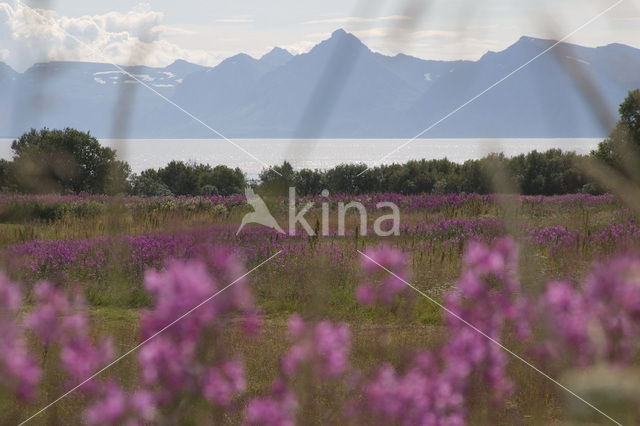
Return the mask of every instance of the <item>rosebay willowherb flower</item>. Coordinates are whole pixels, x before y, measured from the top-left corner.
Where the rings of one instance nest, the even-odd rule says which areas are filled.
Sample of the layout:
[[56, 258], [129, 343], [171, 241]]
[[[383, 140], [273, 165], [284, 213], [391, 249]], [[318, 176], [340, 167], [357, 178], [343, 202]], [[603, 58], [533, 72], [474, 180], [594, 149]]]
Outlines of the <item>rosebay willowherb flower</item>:
[[203, 386], [203, 394], [206, 399], [220, 406], [226, 407], [230, 405], [234, 396], [243, 393], [246, 389], [246, 381], [244, 367], [241, 361], [237, 360], [224, 362], [220, 367], [212, 367], [207, 371]]
[[20, 311], [22, 307], [22, 296], [18, 285], [8, 280], [4, 274], [0, 274], [0, 336], [0, 371], [3, 378], [0, 384], [0, 388], [13, 393], [20, 398], [31, 399], [36, 395], [36, 389], [42, 374], [40, 369], [27, 349], [27, 344], [23, 334], [22, 325], [19, 318]]
[[[389, 246], [384, 245], [378, 248], [369, 248], [364, 251], [365, 256], [361, 257], [361, 263], [362, 269], [365, 275], [365, 280], [356, 290], [356, 297], [359, 302], [366, 305], [379, 302], [380, 303], [389, 304], [393, 303], [396, 297], [401, 294], [406, 297], [411, 297], [414, 295], [413, 291], [405, 284], [410, 278], [409, 264], [407, 255], [400, 251]], [[390, 274], [382, 269], [381, 266], [394, 273]]]
[[298, 402], [296, 396], [286, 385], [284, 381], [278, 379], [272, 384], [271, 395], [266, 397], [254, 398], [249, 401], [245, 410], [243, 424], [249, 426], [292, 426], [296, 424], [296, 410], [298, 407]]
[[562, 226], [556, 225], [552, 226], [539, 228], [534, 228], [529, 231], [528, 239], [535, 244], [549, 247], [552, 252], [556, 252], [558, 250], [565, 249], [575, 244], [577, 240], [584, 237], [576, 230], [570, 231]]
[[156, 415], [157, 408], [153, 395], [149, 392], [144, 390], [140, 390], [128, 393], [115, 383], [111, 382], [102, 387], [94, 402], [89, 405], [84, 414], [84, 419], [88, 424], [97, 425], [139, 425], [148, 424], [153, 421]]
[[403, 375], [398, 373], [391, 364], [383, 364], [376, 373], [373, 379], [364, 386], [364, 393], [366, 397], [366, 411], [360, 414], [369, 422], [373, 424], [383, 424], [396, 423], [408, 425], [463, 425], [465, 421], [465, 415], [464, 396], [455, 377], [442, 370], [441, 363], [437, 356], [428, 352], [419, 352], [414, 358], [411, 364]]
[[173, 261], [162, 271], [149, 271], [145, 278], [145, 287], [153, 296], [154, 308], [144, 313], [141, 319], [143, 340], [155, 336], [139, 350], [139, 362], [143, 384], [152, 394], [156, 402], [168, 406], [189, 394], [199, 394], [215, 406], [226, 407], [246, 389], [246, 382], [243, 364], [240, 357], [216, 344], [216, 338], [228, 324], [226, 318], [233, 313], [244, 317], [243, 325], [249, 334], [254, 335], [260, 325], [257, 309], [245, 278], [241, 278], [245, 272], [244, 267], [231, 252], [219, 247], [215, 247], [210, 250], [207, 260]]
[[[33, 310], [27, 315], [26, 326], [34, 332], [43, 346], [46, 354], [50, 346], [55, 345], [59, 347], [59, 366], [66, 376], [66, 385], [69, 389], [76, 386], [110, 361], [113, 355], [112, 342], [110, 337], [105, 338], [96, 344], [91, 337], [91, 330], [84, 300], [81, 294], [77, 290], [73, 293], [71, 301], [65, 291], [48, 282], [40, 282], [35, 286], [34, 295], [35, 302]], [[95, 380], [84, 384], [83, 390], [90, 393], [96, 391], [99, 385]]]
[[307, 325], [299, 315], [292, 315], [289, 321], [289, 336], [292, 341], [292, 345], [280, 364], [286, 377], [292, 377], [303, 363], [310, 363], [315, 375], [320, 378], [342, 376], [348, 369], [351, 338], [349, 328], [345, 323], [333, 324], [328, 321], [322, 321], [313, 326]]
[[[630, 254], [596, 264], [586, 278], [578, 283], [551, 281], [539, 297], [525, 293], [518, 278], [518, 248], [511, 238], [498, 238], [489, 245], [478, 242], [469, 243], [462, 258], [463, 268], [457, 281], [443, 297], [445, 335], [430, 349], [406, 353], [405, 348], [395, 348], [396, 359], [383, 359], [364, 366], [352, 359], [358, 352], [352, 349], [352, 330], [348, 325], [320, 318], [312, 322], [292, 314], [288, 326], [289, 347], [282, 354], [271, 389], [251, 399], [245, 394], [254, 384], [235, 345], [224, 344], [224, 330], [237, 326], [253, 337], [260, 328], [261, 315], [246, 278], [244, 261], [233, 248], [198, 244], [194, 259], [170, 260], [161, 268], [147, 270], [144, 283], [153, 305], [141, 315], [141, 340], [153, 337], [139, 349], [137, 370], [126, 387], [106, 378], [96, 378], [82, 387], [84, 395], [80, 402], [85, 422], [99, 425], [198, 422], [204, 418], [217, 423], [236, 417], [248, 425], [289, 425], [307, 421], [306, 413], [318, 408], [318, 394], [332, 402], [320, 408], [346, 414], [354, 424], [459, 425], [472, 421], [480, 382], [487, 402], [502, 404], [519, 383], [511, 374], [508, 355], [486, 336], [507, 346], [517, 344], [532, 353], [543, 353], [561, 367], [550, 372], [559, 375], [564, 368], [603, 364], [629, 365], [638, 356], [640, 329], [640, 258]], [[33, 288], [33, 309], [25, 309], [18, 286], [1, 276], [0, 287], [0, 366], [2, 390], [22, 398], [36, 396], [41, 374], [38, 360], [27, 351], [27, 333], [44, 358], [48, 348], [59, 347], [59, 357], [53, 361], [65, 386], [77, 385], [111, 360], [110, 339], [94, 340], [95, 331], [82, 298], [44, 281]], [[366, 258], [360, 264], [363, 280], [355, 296], [363, 303], [389, 304], [415, 295], [403, 280], [410, 282], [409, 257], [401, 250], [383, 246], [365, 251], [368, 256], [403, 279], [396, 278]], [[189, 418], [194, 406], [202, 408], [203, 418]], [[233, 281], [234, 285], [211, 299]], [[250, 232], [242, 238], [252, 239]]]
[[80, 295], [77, 293], [73, 302], [69, 301], [67, 294], [49, 282], [38, 282], [34, 288], [34, 296], [35, 308], [29, 314], [26, 320], [26, 324], [38, 337], [43, 344], [48, 345], [54, 342], [70, 338], [77, 334], [82, 334], [88, 325], [86, 316], [81, 312], [84, 305]]
[[[517, 250], [511, 239], [501, 239], [492, 248], [475, 242], [470, 244], [463, 257], [464, 266], [461, 277], [456, 285], [445, 297], [448, 337], [444, 344], [432, 353], [420, 353], [402, 376], [390, 365], [383, 365], [371, 381], [364, 386], [368, 410], [385, 416], [383, 420], [376, 420], [381, 424], [398, 422], [409, 425], [464, 425], [467, 414], [466, 400], [474, 379], [480, 375], [490, 384], [495, 401], [501, 401], [512, 389], [512, 382], [508, 379], [506, 354], [487, 338], [471, 328], [469, 324], [496, 340], [500, 341], [509, 323], [513, 323], [523, 340], [529, 335], [526, 301], [520, 294], [520, 287], [516, 278]], [[399, 259], [401, 254], [390, 255], [387, 251], [386, 258]]]
[[534, 354], [542, 358], [563, 359], [569, 359], [571, 364], [582, 366], [590, 364], [593, 360], [593, 351], [589, 334], [589, 307], [583, 294], [576, 290], [569, 282], [552, 282], [547, 284], [547, 288], [540, 301], [539, 316], [545, 326], [543, 343], [538, 347], [533, 349]]
[[591, 273], [585, 280], [582, 285], [585, 301], [588, 307], [589, 317], [602, 329], [601, 340], [595, 343], [599, 355], [609, 362], [620, 363], [628, 363], [636, 356], [640, 347], [638, 340], [640, 333], [640, 258], [636, 256], [622, 256], [605, 263], [599, 263], [595, 265]]
[[539, 303], [539, 323], [543, 325], [545, 338], [540, 346], [534, 349], [541, 356], [554, 358], [569, 366], [585, 366], [600, 362], [626, 365], [632, 361], [640, 349], [637, 339], [640, 334], [640, 260], [637, 256], [624, 255], [602, 263], [596, 263], [587, 277], [578, 286], [565, 282], [552, 282], [548, 284], [544, 296]]

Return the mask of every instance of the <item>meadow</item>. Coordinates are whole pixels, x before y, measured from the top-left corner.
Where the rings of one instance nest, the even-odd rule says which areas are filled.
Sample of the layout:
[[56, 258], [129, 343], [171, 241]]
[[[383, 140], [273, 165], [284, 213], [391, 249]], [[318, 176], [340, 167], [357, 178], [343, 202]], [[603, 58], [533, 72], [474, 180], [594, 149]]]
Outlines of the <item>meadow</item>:
[[[357, 213], [347, 215], [346, 236], [285, 235], [254, 225], [235, 235], [243, 216], [252, 210], [240, 196], [126, 198], [90, 195], [0, 195], [0, 264], [6, 275], [0, 279], [2, 347], [0, 353], [2, 424], [15, 424], [27, 419], [36, 424], [368, 424], [451, 425], [474, 424], [573, 424], [577, 422], [634, 424], [639, 421], [640, 249], [640, 216], [611, 195], [522, 196], [518, 195], [434, 194], [401, 194], [330, 195], [330, 229], [337, 230], [337, 202], [356, 200], [368, 207], [370, 227], [376, 217], [375, 203], [390, 200], [401, 210], [400, 236], [384, 237], [363, 234]], [[287, 222], [288, 199], [274, 197], [265, 201], [280, 224]], [[318, 230], [325, 196], [299, 198], [319, 203], [305, 217]], [[90, 381], [83, 381], [142, 342], [141, 346]], [[501, 344], [523, 359], [518, 359], [497, 345]], [[549, 374], [546, 378], [522, 360]], [[561, 387], [560, 382], [585, 401]]]

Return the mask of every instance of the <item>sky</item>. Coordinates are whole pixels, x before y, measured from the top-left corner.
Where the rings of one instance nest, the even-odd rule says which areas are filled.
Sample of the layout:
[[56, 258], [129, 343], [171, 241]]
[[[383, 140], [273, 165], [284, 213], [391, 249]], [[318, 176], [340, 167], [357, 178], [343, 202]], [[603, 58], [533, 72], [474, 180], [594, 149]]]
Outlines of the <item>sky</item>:
[[[142, 2], [121, 0], [102, 2], [82, 0], [0, 1], [0, 59], [20, 72], [37, 62], [64, 60], [164, 66], [178, 59], [211, 66], [240, 52], [259, 57], [278, 45], [296, 54], [305, 52], [339, 28], [352, 32], [373, 50], [390, 55], [404, 53], [426, 59], [479, 59], [485, 52], [503, 50], [524, 35], [552, 39], [563, 38], [613, 4], [617, 0], [407, 0], [399, 1], [377, 0], [234, 0], [182, 1], [164, 0]], [[569, 38], [568, 42], [589, 46], [619, 43], [640, 47], [640, 0], [625, 0], [619, 5]]]

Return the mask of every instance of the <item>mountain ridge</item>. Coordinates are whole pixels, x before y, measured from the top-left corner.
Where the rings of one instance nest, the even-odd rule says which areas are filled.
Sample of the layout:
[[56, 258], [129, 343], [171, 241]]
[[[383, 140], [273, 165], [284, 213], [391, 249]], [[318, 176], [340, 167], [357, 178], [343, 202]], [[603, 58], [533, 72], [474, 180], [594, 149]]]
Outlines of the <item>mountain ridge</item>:
[[[373, 51], [354, 35], [340, 29], [307, 52], [295, 55], [277, 46], [257, 59], [242, 52], [226, 59], [213, 68], [178, 60], [166, 67], [122, 66], [125, 70], [226, 136], [238, 138], [413, 137], [557, 42], [525, 36], [500, 52], [487, 52], [476, 61], [449, 61], [427, 60], [400, 53], [390, 57]], [[617, 43], [594, 48], [559, 42], [554, 48], [429, 131], [424, 137], [602, 137], [609, 132], [619, 104], [628, 91], [640, 87], [640, 50]], [[0, 109], [5, 117], [0, 119], [0, 135], [15, 136], [33, 127], [77, 127], [101, 137], [125, 134], [133, 138], [167, 138], [216, 137], [211, 132], [164, 101], [109, 64], [56, 61], [36, 64], [19, 74], [0, 61]], [[127, 124], [123, 129], [111, 120], [113, 113], [125, 101], [130, 101]], [[585, 81], [599, 90], [595, 98], [585, 90]]]

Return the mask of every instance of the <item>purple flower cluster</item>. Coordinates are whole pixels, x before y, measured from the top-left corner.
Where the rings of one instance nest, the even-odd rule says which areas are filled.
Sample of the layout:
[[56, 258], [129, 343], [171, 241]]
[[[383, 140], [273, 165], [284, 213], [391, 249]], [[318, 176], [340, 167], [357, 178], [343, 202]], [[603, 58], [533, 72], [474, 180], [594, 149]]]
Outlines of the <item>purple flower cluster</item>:
[[442, 194], [428, 193], [409, 195], [394, 193], [371, 193], [362, 195], [340, 194], [334, 194], [328, 197], [316, 196], [301, 197], [299, 201], [304, 204], [311, 201], [319, 204], [325, 202], [332, 204], [343, 202], [357, 201], [363, 204], [367, 209], [375, 209], [378, 202], [393, 202], [405, 212], [420, 210], [431, 212], [455, 210], [467, 208], [475, 210], [498, 203], [514, 201], [525, 207], [547, 206], [576, 207], [589, 207], [614, 204], [615, 200], [613, 196], [609, 194], [595, 196], [587, 194], [572, 194], [557, 196], [527, 196], [504, 194], [491, 194], [487, 195], [460, 193]]
[[528, 231], [526, 238], [529, 242], [539, 246], [548, 247], [552, 253], [572, 247], [597, 247], [604, 251], [621, 252], [630, 249], [637, 248], [640, 241], [640, 228], [636, 223], [635, 219], [631, 218], [622, 222], [614, 222], [606, 225], [599, 229], [582, 232], [578, 230], [570, 230], [562, 226], [557, 225], [539, 228], [533, 228]]
[[540, 304], [540, 317], [546, 320], [542, 323], [549, 327], [545, 334], [546, 338], [538, 347], [532, 348], [532, 352], [537, 358], [544, 359], [548, 358], [557, 359], [564, 356], [573, 360], [578, 365], [588, 365], [592, 359], [590, 339], [588, 328], [589, 317], [588, 312], [588, 306], [582, 294], [577, 291], [569, 282], [550, 282], [547, 287]]
[[504, 222], [496, 218], [481, 218], [477, 219], [443, 219], [435, 223], [420, 222], [415, 224], [407, 223], [401, 225], [401, 231], [410, 235], [429, 239], [431, 241], [439, 241], [450, 244], [456, 244], [462, 241], [478, 241], [482, 239], [486, 241], [491, 241], [496, 238], [505, 234], [506, 230]]
[[457, 208], [463, 207], [467, 204], [489, 204], [493, 202], [494, 196], [490, 195], [467, 194], [463, 193], [449, 194], [434, 194], [428, 193], [411, 195], [407, 195], [396, 193], [371, 193], [362, 195], [340, 194], [335, 194], [326, 198], [319, 195], [313, 196], [301, 197], [299, 201], [303, 204], [310, 202], [319, 203], [328, 202], [333, 205], [340, 202], [347, 203], [351, 201], [356, 201], [361, 203], [368, 209], [374, 210], [379, 202], [391, 202], [395, 204], [404, 211], [426, 210], [432, 212], [440, 211], [444, 209]]
[[6, 253], [6, 257], [11, 260], [10, 267], [13, 273], [20, 272], [30, 278], [41, 278], [55, 276], [65, 279], [72, 278], [80, 280], [100, 278], [100, 274], [117, 273], [129, 273], [133, 276], [141, 276], [147, 268], [163, 268], [169, 259], [185, 259], [206, 257], [212, 246], [225, 246], [226, 250], [232, 252], [248, 261], [263, 259], [275, 252], [287, 248], [286, 240], [278, 233], [255, 228], [246, 231], [237, 239], [234, 226], [214, 226], [169, 234], [162, 233], [136, 236], [121, 236], [99, 237], [75, 240], [58, 240], [46, 241], [36, 240], [11, 246]]
[[550, 247], [552, 252], [574, 245], [579, 240], [581, 236], [578, 231], [570, 231], [562, 226], [556, 225], [557, 226], [552, 226], [540, 228], [534, 228], [529, 231], [528, 239], [535, 244]]
[[[567, 195], [547, 196], [518, 196], [524, 205], [530, 206], [543, 205], [569, 207], [591, 207], [611, 204], [615, 203], [615, 197], [610, 194], [597, 195], [583, 194], [565, 194]], [[501, 195], [495, 197], [506, 197]]]
[[84, 419], [88, 424], [97, 425], [108, 425], [123, 424], [132, 426], [146, 424], [152, 421], [156, 415], [156, 405], [153, 396], [150, 392], [144, 390], [136, 391], [130, 394], [121, 389], [118, 385], [113, 382], [109, 382], [100, 389], [96, 394], [95, 401], [85, 410]]
[[[461, 207], [466, 203], [490, 203], [496, 200], [513, 199], [518, 200], [528, 205], [548, 204], [553, 205], [595, 206], [605, 204], [610, 204], [615, 201], [613, 196], [609, 194], [602, 195], [574, 194], [555, 196], [485, 195], [460, 193], [448, 194], [438, 194], [430, 193], [407, 195], [396, 193], [371, 193], [362, 195], [340, 194], [333, 194], [328, 197], [324, 197], [320, 195], [300, 197], [298, 201], [305, 203], [310, 201], [320, 203], [329, 201], [330, 203], [357, 201], [364, 203], [367, 207], [374, 207], [380, 201], [390, 201], [405, 209], [426, 209], [435, 210], [448, 207]], [[79, 205], [89, 203], [106, 203], [115, 201], [141, 208], [153, 208], [157, 209], [168, 208], [172, 205], [206, 203], [228, 207], [232, 207], [245, 204], [246, 200], [244, 195], [220, 196], [135, 197], [120, 197], [116, 198], [102, 195], [83, 194], [73, 195], [48, 194], [42, 195], [25, 195], [9, 193], [1, 193], [0, 198], [0, 206], [11, 204], [30, 203], [36, 202], [48, 205], [66, 203]]]
[[[375, 377], [363, 388], [368, 402], [365, 410], [371, 413], [375, 418], [368, 421], [372, 424], [438, 425], [460, 426], [465, 424], [464, 409], [464, 397], [457, 388], [453, 380], [440, 371], [438, 364], [432, 355], [428, 353], [421, 353], [416, 356], [411, 366], [404, 375], [399, 375], [391, 365], [386, 364], [379, 368]], [[360, 414], [366, 418], [368, 414]]]
[[622, 256], [602, 264], [596, 264], [591, 272], [577, 288], [567, 282], [557, 282], [549, 284], [545, 295], [541, 318], [546, 318], [546, 333], [548, 337], [542, 348], [543, 354], [566, 359], [580, 365], [587, 365], [595, 362], [628, 363], [637, 355], [640, 348], [638, 341], [640, 333], [640, 259], [636, 256]]
[[[529, 339], [531, 333], [529, 321], [531, 317], [528, 300], [523, 296], [516, 274], [518, 257], [516, 245], [509, 237], [497, 241], [492, 248], [476, 243], [471, 243], [464, 256], [464, 269], [456, 287], [445, 296], [445, 305], [447, 309], [447, 322], [450, 334], [449, 341], [445, 348], [447, 363], [454, 363], [456, 371], [471, 371], [481, 368], [482, 373], [491, 385], [498, 400], [511, 391], [511, 384], [506, 375], [506, 353], [489, 340], [486, 336], [500, 343], [508, 325], [512, 325], [516, 332], [516, 336], [521, 340]], [[476, 355], [467, 359], [466, 354]], [[476, 329], [471, 329], [469, 323]]]
[[[93, 343], [90, 334], [89, 320], [84, 308], [84, 302], [80, 294], [76, 292], [71, 302], [64, 292], [48, 282], [42, 282], [37, 284], [34, 291], [35, 299], [35, 307], [28, 315], [26, 323], [27, 327], [35, 333], [46, 350], [53, 344], [60, 345], [59, 361], [61, 369], [65, 373], [68, 387], [76, 386], [110, 361], [113, 354], [111, 338], [106, 338], [97, 344]], [[88, 392], [96, 391], [97, 382], [89, 382], [84, 385], [84, 390]]]
[[244, 424], [249, 425], [268, 425], [279, 426], [295, 424], [298, 399], [293, 389], [296, 377], [310, 371], [314, 381], [324, 381], [328, 380], [337, 381], [343, 380], [351, 368], [349, 361], [351, 339], [349, 327], [345, 324], [334, 324], [328, 321], [321, 321], [314, 325], [305, 323], [301, 316], [295, 314], [290, 317], [288, 334], [291, 341], [291, 346], [281, 360], [281, 376], [274, 381], [270, 396], [253, 398], [248, 403], [245, 413]]
[[[243, 316], [242, 324], [251, 336], [260, 328], [260, 316], [245, 278], [237, 280], [245, 273], [244, 266], [232, 252], [218, 247], [212, 247], [203, 261], [174, 261], [161, 271], [149, 270], [145, 277], [145, 287], [153, 298], [154, 308], [143, 313], [141, 320], [141, 338], [145, 342], [138, 354], [140, 384], [135, 392], [126, 391], [113, 381], [95, 379], [84, 382], [112, 359], [111, 339], [107, 338], [94, 344], [91, 324], [82, 299], [77, 292], [70, 298], [63, 290], [48, 282], [38, 282], [33, 291], [33, 309], [26, 314], [24, 322], [19, 321], [19, 313], [23, 307], [20, 293], [16, 285], [0, 276], [0, 331], [4, 334], [0, 344], [0, 370], [5, 378], [2, 385], [18, 397], [35, 398], [41, 374], [26, 345], [27, 332], [35, 336], [44, 356], [49, 352], [55, 355], [67, 389], [80, 384], [87, 401], [84, 419], [89, 424], [145, 424], [177, 413], [166, 411], [165, 407], [175, 407], [188, 395], [199, 395], [215, 409], [225, 409], [247, 389], [243, 363], [238, 355], [210, 342], [216, 342], [229, 316]], [[221, 291], [233, 281], [233, 286]], [[327, 354], [331, 362], [337, 362]]]
[[237, 360], [224, 362], [220, 367], [212, 367], [207, 371], [203, 387], [203, 395], [206, 399], [219, 406], [226, 407], [231, 404], [233, 396], [243, 393], [246, 389], [246, 381], [244, 369], [242, 362]]
[[[244, 268], [230, 252], [217, 248], [210, 253], [209, 263], [194, 261], [174, 261], [162, 272], [148, 271], [145, 280], [145, 286], [154, 299], [154, 309], [144, 313], [141, 319], [142, 339], [153, 339], [140, 349], [139, 360], [143, 384], [149, 389], [153, 389], [158, 402], [165, 403], [179, 399], [184, 393], [199, 391], [211, 402], [221, 406], [228, 406], [234, 397], [245, 390], [244, 370], [241, 362], [223, 353], [218, 354], [219, 367], [208, 367], [200, 358], [208, 341], [220, 332], [222, 318], [233, 313], [250, 316], [249, 322], [253, 322], [257, 311], [254, 305], [252, 295], [248, 289], [246, 278], [239, 279], [244, 273]], [[234, 285], [221, 292], [224, 287], [235, 281]]]
[[350, 346], [350, 332], [347, 324], [338, 324], [334, 325], [327, 321], [322, 321], [309, 330], [300, 315], [293, 315], [289, 321], [289, 336], [294, 341], [289, 351], [282, 359], [282, 369], [285, 376], [292, 377], [303, 363], [309, 363], [313, 366], [316, 377], [339, 377], [347, 371]]
[[88, 409], [85, 416], [88, 422], [96, 424], [142, 424], [165, 415], [174, 416], [171, 412], [163, 412], [163, 407], [177, 406], [186, 395], [200, 395], [214, 407], [229, 407], [235, 398], [246, 390], [246, 381], [243, 363], [235, 354], [227, 353], [223, 348], [215, 347], [213, 365], [209, 345], [219, 335], [225, 316], [234, 313], [250, 317], [250, 322], [255, 324], [256, 309], [245, 279], [238, 281], [223, 294], [221, 290], [244, 273], [244, 269], [232, 253], [216, 247], [209, 254], [208, 262], [198, 261], [173, 261], [161, 272], [149, 270], [145, 277], [145, 287], [154, 298], [154, 308], [144, 313], [141, 319], [141, 335], [145, 344], [140, 350], [138, 357], [141, 381], [141, 389], [133, 393], [127, 393], [112, 383], [105, 386], [102, 393]]
[[[362, 269], [365, 274], [365, 282], [356, 289], [356, 298], [361, 304], [369, 305], [378, 302], [389, 304], [393, 303], [397, 295], [403, 294], [410, 296], [414, 293], [406, 284], [409, 277], [409, 267], [408, 258], [404, 253], [389, 246], [381, 246], [380, 248], [374, 249], [366, 249], [361, 261]], [[382, 269], [381, 266], [389, 271], [392, 271], [394, 275], [390, 274]], [[377, 284], [373, 282], [377, 277], [379, 279]]]
[[253, 398], [248, 403], [246, 410], [243, 424], [247, 426], [292, 426], [296, 424], [295, 412], [298, 407], [298, 402], [294, 392], [289, 389], [283, 380], [278, 379], [273, 383], [270, 396], [266, 397]]
[[134, 209], [143, 210], [173, 210], [187, 206], [222, 205], [226, 207], [232, 207], [246, 203], [245, 195], [219, 196], [185, 196], [133, 197], [114, 197], [84, 193], [75, 195], [47, 194], [39, 194], [27, 195], [5, 192], [0, 194], [0, 207], [16, 204], [36, 203], [47, 206], [68, 206], [67, 210], [88, 205], [105, 205], [112, 202], [122, 203]]
[[35, 309], [29, 313], [26, 322], [27, 326], [37, 335], [42, 343], [47, 346], [53, 343], [82, 332], [87, 327], [87, 319], [84, 313], [77, 311], [82, 308], [83, 303], [79, 296], [75, 298], [74, 303], [70, 302], [66, 294], [58, 289], [50, 283], [46, 282], [39, 282], [34, 289]]
[[[596, 266], [581, 283], [551, 282], [539, 298], [524, 293], [517, 276], [518, 250], [512, 239], [502, 237], [489, 246], [471, 241], [464, 254], [462, 274], [454, 287], [444, 296], [446, 339], [430, 351], [419, 351], [400, 367], [385, 361], [361, 372], [351, 361], [351, 331], [346, 324], [321, 320], [311, 323], [294, 314], [289, 320], [290, 345], [280, 361], [280, 370], [268, 394], [250, 398], [242, 414], [245, 425], [292, 425], [302, 418], [315, 395], [302, 394], [323, 386], [341, 391], [334, 394], [341, 407], [333, 407], [354, 423], [424, 425], [464, 425], [469, 419], [470, 399], [480, 380], [488, 385], [483, 395], [499, 405], [516, 386], [509, 374], [508, 356], [496, 343], [510, 346], [514, 339], [532, 353], [566, 367], [599, 363], [628, 364], [640, 353], [640, 257], [627, 255]], [[169, 261], [162, 270], [148, 269], [143, 282], [154, 306], [141, 315], [141, 346], [138, 356], [139, 381], [135, 391], [128, 391], [110, 379], [94, 379], [83, 386], [86, 400], [83, 419], [91, 425], [173, 423], [188, 417], [186, 400], [223, 416], [237, 407], [246, 396], [248, 378], [240, 355], [219, 343], [223, 328], [240, 324], [251, 337], [260, 329], [261, 317], [246, 278], [239, 279], [247, 270], [233, 249], [201, 244], [198, 259]], [[82, 298], [76, 293], [68, 294], [47, 281], [36, 284], [33, 294], [33, 309], [20, 316], [24, 304], [17, 286], [0, 276], [0, 369], [3, 379], [2, 388], [21, 398], [34, 398], [42, 375], [34, 356], [27, 350], [27, 336], [34, 335], [34, 346], [47, 350], [59, 346], [57, 361], [66, 387], [80, 383], [112, 359], [110, 339], [96, 341]], [[361, 303], [392, 303], [413, 297], [414, 292], [404, 281], [410, 282], [409, 260], [405, 252], [385, 246], [366, 250], [361, 266], [364, 278], [355, 295]], [[383, 270], [378, 264], [398, 275], [400, 279]], [[342, 392], [350, 397], [338, 400]]]
[[481, 375], [491, 386], [495, 399], [499, 401], [512, 390], [512, 384], [507, 377], [507, 355], [485, 336], [500, 341], [508, 323], [514, 324], [523, 339], [529, 337], [529, 329], [526, 302], [521, 296], [518, 282], [515, 276], [517, 253], [513, 240], [503, 238], [492, 249], [476, 243], [470, 245], [464, 257], [465, 268], [457, 286], [446, 295], [448, 339], [442, 347], [432, 353], [420, 352], [403, 376], [390, 365], [383, 365], [372, 380], [364, 386], [364, 390], [367, 397], [366, 410], [384, 416], [382, 423], [397, 423], [409, 425], [463, 425], [466, 418], [466, 394], [470, 389], [473, 379]]
[[26, 341], [22, 332], [18, 317], [22, 304], [22, 296], [17, 284], [10, 282], [3, 273], [0, 277], [0, 336], [0, 372], [3, 379], [0, 387], [14, 393], [19, 397], [29, 399], [35, 395], [36, 389], [41, 376], [41, 371], [28, 352]]
[[639, 347], [638, 340], [640, 333], [640, 258], [633, 256], [625, 256], [613, 260], [606, 264], [598, 264], [582, 284], [590, 315], [601, 327], [605, 338], [599, 349], [600, 354], [604, 359], [614, 362], [629, 362], [636, 354]]
[[636, 223], [636, 222], [633, 218], [621, 223], [614, 222], [608, 225], [596, 233], [594, 237], [595, 242], [601, 245], [618, 248], [628, 247], [638, 243], [640, 239], [640, 228]]
[[472, 242], [464, 254], [464, 268], [458, 283], [445, 297], [448, 337], [443, 345], [431, 353], [420, 353], [402, 374], [389, 364], [382, 365], [363, 389], [367, 398], [365, 411], [385, 416], [381, 423], [444, 425], [465, 423], [467, 397], [475, 379], [482, 377], [489, 385], [495, 402], [501, 402], [513, 389], [514, 384], [508, 375], [508, 356], [495, 342], [502, 343], [507, 334], [528, 345], [530, 352], [569, 367], [575, 365], [585, 366], [600, 362], [628, 365], [640, 351], [640, 284], [640, 258], [624, 256], [596, 266], [578, 288], [563, 282], [550, 282], [542, 296], [537, 300], [523, 294], [517, 276], [517, 249], [511, 239], [501, 239], [492, 248]]

